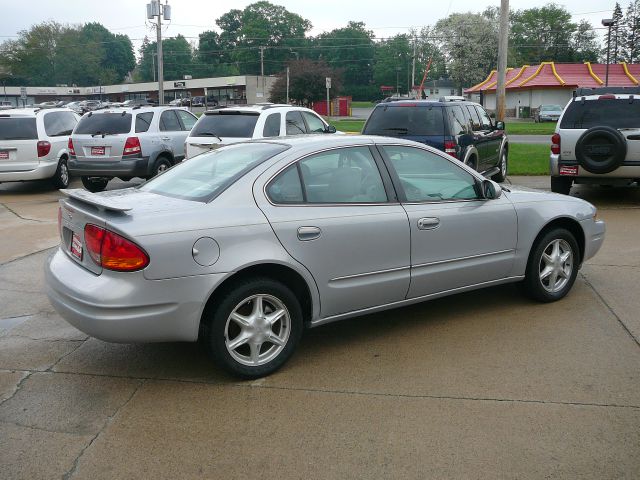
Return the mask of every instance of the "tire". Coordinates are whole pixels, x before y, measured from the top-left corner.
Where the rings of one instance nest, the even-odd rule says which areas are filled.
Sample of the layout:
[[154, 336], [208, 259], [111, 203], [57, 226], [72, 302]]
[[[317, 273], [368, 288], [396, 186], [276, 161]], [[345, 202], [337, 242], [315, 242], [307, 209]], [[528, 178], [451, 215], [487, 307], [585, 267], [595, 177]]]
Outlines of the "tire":
[[149, 178], [152, 178], [162, 173], [168, 169], [171, 168], [172, 164], [168, 158], [164, 157], [159, 157], [154, 164], [152, 176]]
[[591, 128], [584, 132], [578, 140], [575, 147], [575, 154], [580, 166], [589, 172], [595, 174], [605, 174], [611, 172], [619, 167], [625, 159], [627, 151], [627, 143], [625, 137], [617, 130], [613, 128], [604, 126], [600, 126]]
[[85, 189], [89, 191], [94, 193], [104, 191], [110, 179], [106, 177], [96, 177], [82, 176], [81, 179], [83, 185]]
[[[281, 283], [267, 278], [256, 278], [238, 282], [220, 294], [220, 299], [205, 311], [203, 319], [203, 341], [208, 352], [215, 362], [231, 374], [244, 378], [256, 378], [268, 375], [279, 369], [293, 353], [300, 339], [303, 330], [302, 311], [300, 303], [290, 289]], [[268, 314], [254, 318], [257, 302], [261, 302], [263, 312], [283, 311], [282, 315], [269, 327]], [[279, 338], [278, 343], [272, 342], [270, 338]], [[242, 342], [237, 346], [232, 345], [235, 340]]]
[[551, 176], [551, 188], [552, 192], [561, 194], [565, 195], [569, 195], [573, 181], [572, 177], [567, 177]]
[[54, 175], [51, 179], [51, 181], [54, 187], [60, 189], [65, 189], [69, 186], [70, 178], [66, 157], [62, 157], [59, 161], [56, 171]]
[[551, 302], [559, 300], [566, 296], [574, 284], [577, 274], [580, 261], [580, 254], [577, 242], [573, 234], [564, 228], [554, 228], [539, 238], [533, 246], [529, 256], [525, 277], [520, 287], [526, 295], [539, 302]]
[[500, 160], [498, 164], [499, 172], [491, 177], [496, 182], [501, 183], [505, 181], [507, 177], [508, 165], [508, 154], [506, 149], [503, 149], [500, 155]]
[[471, 168], [476, 171], [477, 171], [477, 157], [476, 159], [475, 155], [471, 155], [464, 163]]

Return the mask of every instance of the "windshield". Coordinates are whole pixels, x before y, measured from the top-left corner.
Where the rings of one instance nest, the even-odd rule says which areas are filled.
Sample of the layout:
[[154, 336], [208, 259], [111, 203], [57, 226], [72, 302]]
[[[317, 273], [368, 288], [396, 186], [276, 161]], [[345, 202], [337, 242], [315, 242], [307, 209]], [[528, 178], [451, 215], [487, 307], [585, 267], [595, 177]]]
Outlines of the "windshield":
[[438, 106], [418, 106], [403, 104], [399, 104], [395, 106], [376, 107], [373, 111], [363, 130], [363, 134], [376, 135], [399, 136], [407, 135], [420, 136], [440, 136], [444, 135], [444, 126], [442, 108]]
[[570, 103], [562, 118], [560, 128], [565, 129], [586, 129], [598, 126], [608, 126], [614, 128], [640, 128], [640, 101], [620, 98], [621, 99], [603, 99], [584, 101], [578, 100]]
[[259, 117], [259, 112], [237, 112], [229, 111], [227, 112], [222, 111], [214, 113], [209, 113], [202, 116], [191, 132], [190, 136], [194, 137], [205, 136], [231, 137], [234, 138], [252, 138], [255, 126]]
[[200, 155], [179, 164], [162, 175], [158, 176], [141, 186], [141, 190], [176, 198], [196, 201], [207, 202], [216, 197], [245, 174], [264, 161], [288, 149], [287, 145], [263, 143], [244, 143], [226, 146], [212, 152]]
[[118, 113], [103, 113], [83, 116], [73, 134], [106, 135], [130, 133], [132, 121], [132, 115], [124, 112]]
[[35, 118], [24, 118], [7, 117], [3, 118], [0, 118], [0, 140], [23, 140], [36, 139], [38, 138]]
[[541, 111], [562, 111], [562, 107], [559, 105], [542, 105], [541, 107]]

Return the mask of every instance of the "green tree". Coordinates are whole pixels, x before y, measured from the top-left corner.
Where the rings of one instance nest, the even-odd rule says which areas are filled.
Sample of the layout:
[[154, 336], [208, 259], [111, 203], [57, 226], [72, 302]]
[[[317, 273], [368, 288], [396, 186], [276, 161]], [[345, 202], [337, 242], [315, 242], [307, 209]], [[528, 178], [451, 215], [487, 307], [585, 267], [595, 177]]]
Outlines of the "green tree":
[[622, 40], [621, 45], [621, 50], [620, 55], [621, 59], [629, 63], [633, 63], [639, 59], [640, 59], [640, 0], [632, 0], [629, 4], [626, 10], [624, 20], [625, 30], [624, 28], [625, 35]]
[[497, 60], [497, 45], [498, 41], [497, 24], [481, 14], [470, 13], [454, 13], [436, 23], [435, 31], [439, 39], [440, 48], [445, 59], [448, 75], [460, 89], [477, 83], [485, 78], [490, 70], [496, 68]]
[[610, 61], [616, 64], [619, 60], [622, 52], [624, 40], [626, 36], [626, 27], [621, 7], [618, 2], [616, 2], [612, 17], [613, 21], [613, 25], [611, 28], [611, 42]]
[[194, 76], [203, 77], [236, 75], [240, 73], [238, 69], [231, 59], [228, 49], [224, 47], [221, 37], [216, 31], [205, 31], [199, 35], [198, 49], [196, 53], [193, 68]]
[[572, 37], [571, 43], [571, 47], [573, 54], [572, 61], [577, 62], [596, 62], [598, 59], [600, 47], [595, 31], [589, 22], [585, 20], [581, 20], [575, 32]]
[[[178, 35], [174, 37], [167, 38], [162, 41], [164, 65], [163, 66], [163, 74], [165, 80], [176, 80], [183, 79], [185, 75], [193, 75], [193, 53], [190, 45], [183, 35]], [[146, 36], [140, 49], [140, 59], [138, 66], [136, 78], [141, 81], [146, 82], [152, 81], [156, 79], [157, 71], [157, 61], [156, 57], [157, 49], [157, 42], [150, 42]]]
[[554, 4], [548, 4], [542, 7], [515, 11], [511, 14], [510, 41], [513, 45], [515, 56], [514, 60], [516, 65], [538, 63], [544, 61], [567, 62], [573, 61], [574, 53], [572, 46], [572, 37], [579, 26], [571, 21], [571, 14], [564, 8]]
[[375, 53], [375, 61], [373, 75], [374, 82], [378, 88], [383, 85], [390, 86], [394, 86], [399, 93], [406, 94], [410, 76], [413, 49], [409, 35], [405, 34], [398, 34], [387, 40], [381, 41], [377, 46]]
[[[328, 77], [332, 78], [332, 93], [340, 92], [342, 88], [342, 71], [332, 68], [323, 61], [316, 61], [305, 59], [290, 61], [290, 79], [289, 98], [291, 103], [308, 106], [315, 101], [326, 99], [326, 89], [325, 78]], [[276, 103], [284, 103], [286, 100], [286, 76], [280, 76], [273, 85], [269, 100]]]
[[311, 23], [297, 14], [290, 12], [281, 6], [272, 4], [266, 1], [259, 1], [248, 6], [242, 11], [235, 9], [228, 12], [219, 18], [216, 22], [221, 29], [220, 39], [222, 47], [231, 52], [231, 59], [238, 64], [240, 70], [249, 73], [259, 74], [261, 70], [260, 65], [260, 47], [265, 47], [264, 54], [264, 70], [267, 75], [281, 72], [285, 65], [291, 58], [291, 51], [308, 44], [305, 34], [311, 27]]

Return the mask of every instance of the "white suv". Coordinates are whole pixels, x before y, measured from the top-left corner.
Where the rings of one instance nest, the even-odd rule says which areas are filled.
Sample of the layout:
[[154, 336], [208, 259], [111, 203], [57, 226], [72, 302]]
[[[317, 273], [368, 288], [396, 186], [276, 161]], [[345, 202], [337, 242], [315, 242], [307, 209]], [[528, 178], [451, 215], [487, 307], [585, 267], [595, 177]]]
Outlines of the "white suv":
[[104, 190], [109, 180], [116, 177], [127, 181], [134, 177], [150, 178], [163, 171], [184, 159], [184, 143], [189, 132], [196, 122], [197, 118], [185, 109], [177, 107], [167, 107], [137, 106], [132, 108], [119, 107], [93, 111], [85, 114], [75, 128], [69, 141], [69, 170], [71, 174], [81, 176], [82, 183], [87, 190], [95, 192]]
[[65, 108], [44, 109], [34, 108], [14, 109], [0, 111], [0, 182], [24, 181], [29, 180], [50, 179], [56, 188], [65, 188], [69, 185], [68, 157], [67, 145], [69, 136], [76, 125], [80, 117], [70, 110]]
[[566, 106], [559, 120], [552, 140], [550, 160], [551, 182], [552, 191], [569, 195], [572, 184], [592, 184], [613, 186], [640, 183], [640, 88], [606, 87], [590, 89], [579, 89], [574, 97]]
[[204, 112], [195, 125], [185, 143], [186, 159], [227, 144], [254, 139], [293, 135], [308, 134], [336, 133], [336, 128], [328, 124], [315, 112], [307, 108], [280, 104], [266, 104], [262, 105], [222, 107]]

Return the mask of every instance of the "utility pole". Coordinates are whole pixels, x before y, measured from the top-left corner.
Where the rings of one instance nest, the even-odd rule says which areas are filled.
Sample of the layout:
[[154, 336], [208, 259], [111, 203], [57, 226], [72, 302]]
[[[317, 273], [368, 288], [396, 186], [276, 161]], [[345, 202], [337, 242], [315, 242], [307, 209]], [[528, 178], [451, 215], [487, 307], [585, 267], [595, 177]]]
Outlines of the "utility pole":
[[412, 65], [411, 85], [412, 89], [415, 85], [415, 78], [416, 58], [417, 38], [414, 34], [413, 52]]
[[163, 6], [159, 0], [151, 0], [151, 2], [146, 5], [147, 13], [147, 18], [151, 20], [157, 17], [156, 25], [157, 47], [157, 59], [158, 81], [158, 104], [160, 105], [164, 104], [164, 86], [163, 63], [162, 40], [162, 19], [169, 21], [171, 20], [171, 8], [168, 4], [168, 0]]
[[505, 90], [506, 76], [507, 51], [508, 47], [508, 28], [509, 0], [501, 0], [500, 14], [498, 52], [497, 73], [496, 104], [496, 121], [500, 121], [504, 122], [505, 112], [506, 94]]
[[264, 51], [265, 47], [263, 46], [259, 47], [260, 51], [261, 71], [262, 94], [264, 98], [265, 89], [264, 72]]
[[289, 96], [290, 78], [290, 68], [291, 67], [287, 66], [286, 73], [286, 103], [289, 104]]
[[602, 25], [608, 28], [607, 39], [606, 67], [605, 80], [605, 87], [609, 86], [608, 85], [609, 72], [610, 54], [610, 46], [611, 32], [611, 28], [614, 24], [614, 19], [602, 19]]

